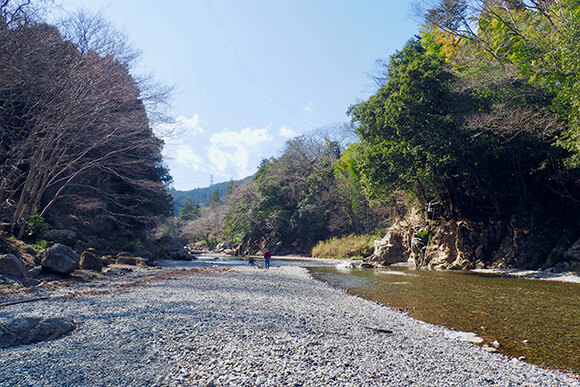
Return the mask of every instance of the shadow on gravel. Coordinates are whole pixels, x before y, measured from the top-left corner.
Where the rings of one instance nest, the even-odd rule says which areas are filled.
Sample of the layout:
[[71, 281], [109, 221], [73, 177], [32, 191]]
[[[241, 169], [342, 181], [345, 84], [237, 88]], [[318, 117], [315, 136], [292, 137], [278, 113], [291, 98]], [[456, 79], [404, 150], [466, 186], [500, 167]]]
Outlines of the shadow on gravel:
[[7, 348], [13, 346], [30, 344], [38, 342], [54, 340], [63, 336], [76, 328], [75, 324], [72, 320], [61, 318], [37, 318], [30, 317], [26, 318], [17, 318], [6, 320], [0, 320], [0, 348]]

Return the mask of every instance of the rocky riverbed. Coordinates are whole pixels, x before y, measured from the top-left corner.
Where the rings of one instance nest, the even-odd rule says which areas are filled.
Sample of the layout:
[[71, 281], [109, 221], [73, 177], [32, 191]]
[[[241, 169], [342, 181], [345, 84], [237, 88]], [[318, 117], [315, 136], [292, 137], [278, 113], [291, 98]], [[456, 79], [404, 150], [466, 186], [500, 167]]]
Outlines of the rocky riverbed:
[[265, 270], [252, 267], [238, 267], [227, 270], [167, 274], [162, 278], [107, 292], [3, 306], [0, 310], [0, 320], [30, 317], [68, 318], [74, 321], [76, 329], [57, 340], [0, 349], [0, 385], [159, 385], [163, 386], [190, 385], [431, 385], [529, 385], [580, 386], [577, 376], [544, 369], [494, 353], [489, 353], [474, 345], [454, 339], [451, 331], [411, 319], [405, 314], [353, 296], [311, 279], [307, 271], [301, 267], [284, 266]]

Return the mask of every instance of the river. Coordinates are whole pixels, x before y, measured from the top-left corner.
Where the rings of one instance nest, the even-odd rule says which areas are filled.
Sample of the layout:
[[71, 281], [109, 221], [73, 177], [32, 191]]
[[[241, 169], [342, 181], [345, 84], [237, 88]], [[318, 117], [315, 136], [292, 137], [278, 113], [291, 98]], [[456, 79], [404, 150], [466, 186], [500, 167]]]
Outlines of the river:
[[[349, 293], [393, 307], [406, 310], [411, 317], [430, 323], [445, 326], [459, 331], [474, 332], [488, 344], [496, 340], [500, 344], [499, 352], [517, 358], [525, 357], [528, 362], [547, 367], [573, 371], [580, 375], [580, 283], [536, 280], [491, 274], [462, 271], [444, 271], [416, 270], [398, 266], [378, 269], [338, 269], [333, 266], [324, 264], [324, 260], [280, 260], [273, 258], [272, 265], [295, 265], [307, 267], [315, 278], [345, 290]], [[194, 265], [248, 265], [246, 260], [207, 258], [197, 261]]]
[[407, 310], [412, 318], [466, 332], [474, 332], [488, 344], [496, 340], [500, 343], [499, 352], [518, 358], [524, 356], [527, 361], [538, 365], [572, 371], [580, 374], [580, 284], [555, 281], [532, 280], [505, 276], [470, 272], [417, 270], [400, 267], [392, 267], [381, 269], [337, 269], [333, 267], [310, 268], [314, 277], [359, 296], [396, 308]]

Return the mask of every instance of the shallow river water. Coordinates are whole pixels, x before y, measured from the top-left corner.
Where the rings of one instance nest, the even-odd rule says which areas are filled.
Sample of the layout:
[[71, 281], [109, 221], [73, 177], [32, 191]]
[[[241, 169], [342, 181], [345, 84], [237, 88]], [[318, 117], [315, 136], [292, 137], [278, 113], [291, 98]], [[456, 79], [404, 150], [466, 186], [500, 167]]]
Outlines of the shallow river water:
[[[580, 375], [580, 283], [570, 283], [527, 279], [490, 274], [460, 271], [441, 271], [417, 270], [395, 266], [379, 269], [338, 269], [322, 260], [285, 260], [272, 259], [272, 265], [291, 265], [307, 267], [315, 278], [345, 290], [349, 293], [393, 307], [407, 310], [412, 318], [466, 332], [474, 332], [488, 344], [496, 340], [500, 343], [500, 352], [513, 357], [525, 357], [528, 362], [547, 367], [573, 371]], [[249, 261], [229, 258], [204, 257], [188, 264], [218, 266], [247, 265]], [[257, 260], [256, 264], [263, 264], [263, 260]]]
[[313, 276], [334, 286], [342, 288], [353, 294], [397, 308], [408, 310], [410, 316], [423, 321], [463, 331], [474, 332], [488, 343], [497, 340], [500, 344], [499, 351], [513, 357], [525, 357], [526, 361], [539, 365], [580, 373], [580, 284], [526, 279], [469, 272], [416, 270], [399, 267], [392, 267], [381, 269], [337, 269], [333, 267], [318, 267], [309, 269]]

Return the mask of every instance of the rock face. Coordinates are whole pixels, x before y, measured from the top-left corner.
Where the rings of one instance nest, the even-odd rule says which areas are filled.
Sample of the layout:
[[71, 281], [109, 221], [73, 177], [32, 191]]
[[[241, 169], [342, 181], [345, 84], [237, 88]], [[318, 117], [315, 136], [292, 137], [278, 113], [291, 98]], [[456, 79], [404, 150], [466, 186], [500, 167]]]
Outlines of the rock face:
[[102, 260], [96, 255], [92, 252], [87, 250], [82, 253], [80, 257], [79, 265], [81, 269], [91, 270], [100, 272], [104, 265]]
[[386, 235], [379, 241], [375, 239], [374, 246], [374, 253], [365, 260], [377, 262], [385, 265], [412, 260], [412, 240], [413, 236], [423, 223], [421, 215], [418, 211], [411, 211], [406, 217], [394, 223], [387, 231]]
[[563, 255], [564, 260], [575, 262], [573, 261], [580, 262], [580, 239], [578, 239]]
[[49, 271], [61, 274], [69, 274], [79, 267], [80, 256], [70, 247], [58, 243], [42, 251], [41, 260], [41, 265], [43, 269]]
[[10, 275], [15, 277], [22, 278], [27, 277], [27, 270], [24, 264], [20, 260], [19, 258], [12, 254], [7, 254], [3, 255], [0, 255], [0, 274]]
[[379, 241], [375, 240], [374, 245], [374, 252], [368, 260], [378, 261], [385, 265], [407, 261], [411, 253], [410, 246], [406, 244], [404, 232], [396, 227], [392, 227], [388, 231], [385, 237]]
[[469, 239], [470, 229], [466, 222], [458, 221], [460, 222], [449, 222], [443, 227], [438, 228], [426, 247], [425, 263], [427, 267], [438, 269], [462, 269], [471, 268], [472, 265], [470, 259], [471, 257], [469, 249], [466, 249], [466, 239]]
[[29, 344], [42, 341], [54, 340], [75, 329], [77, 327], [72, 320], [60, 318], [37, 318], [29, 317], [27, 318], [19, 318], [7, 320], [0, 320], [0, 348], [6, 348], [11, 346]]
[[50, 229], [52, 230], [47, 230], [42, 233], [42, 238], [51, 241], [58, 243], [64, 244], [70, 246], [74, 246], [78, 239], [77, 233], [75, 231], [64, 229]]
[[[394, 223], [382, 240], [375, 242], [375, 251], [367, 260], [390, 264], [407, 260], [412, 264], [438, 269], [469, 269], [486, 267], [497, 268], [510, 268], [543, 269], [556, 265], [555, 270], [580, 271], [580, 240], [578, 240], [578, 225], [562, 222], [553, 217], [542, 216], [532, 213], [518, 213], [504, 218], [435, 220], [426, 220], [420, 211], [412, 210], [403, 218]], [[570, 247], [570, 241], [577, 241]]]

